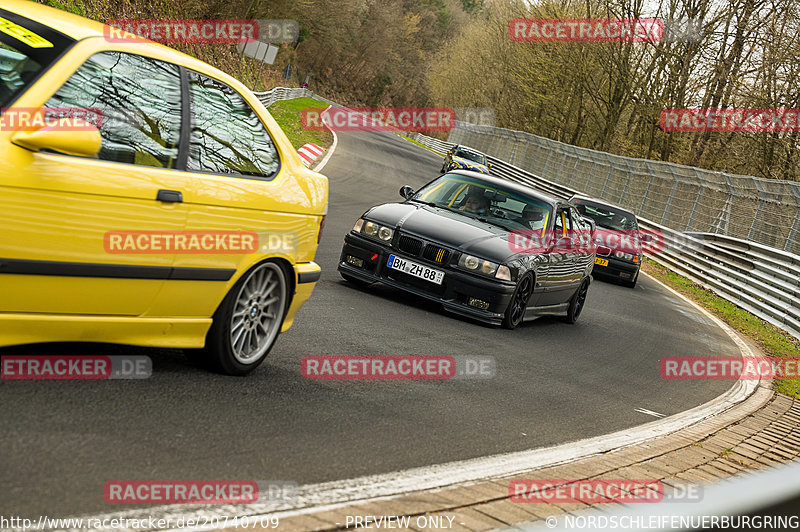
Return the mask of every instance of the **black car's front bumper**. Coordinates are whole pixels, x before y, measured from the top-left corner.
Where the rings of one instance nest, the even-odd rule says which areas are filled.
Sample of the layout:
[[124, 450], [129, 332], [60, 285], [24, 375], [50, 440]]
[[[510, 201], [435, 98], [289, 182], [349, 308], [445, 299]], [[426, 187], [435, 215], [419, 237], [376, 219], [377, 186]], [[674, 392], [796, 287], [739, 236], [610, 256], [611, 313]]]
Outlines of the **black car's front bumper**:
[[597, 259], [603, 259], [608, 260], [608, 266], [602, 266], [596, 263], [594, 264], [593, 275], [597, 275], [627, 281], [634, 281], [640, 268], [640, 263], [634, 263], [616, 258], [612, 256], [603, 256], [597, 255]]
[[[351, 232], [346, 235], [339, 263], [338, 270], [357, 279], [369, 282], [379, 282], [414, 294], [441, 303], [445, 310], [492, 324], [501, 324], [515, 288], [514, 283], [487, 278], [483, 279], [465, 272], [461, 272], [446, 265], [431, 262], [419, 256], [412, 256], [395, 250], [390, 247]], [[388, 258], [391, 254], [444, 272], [443, 282], [439, 285], [387, 267]], [[469, 305], [470, 298], [488, 303], [488, 308], [482, 309]], [[354, 257], [363, 261], [361, 267], [348, 263], [348, 257]]]

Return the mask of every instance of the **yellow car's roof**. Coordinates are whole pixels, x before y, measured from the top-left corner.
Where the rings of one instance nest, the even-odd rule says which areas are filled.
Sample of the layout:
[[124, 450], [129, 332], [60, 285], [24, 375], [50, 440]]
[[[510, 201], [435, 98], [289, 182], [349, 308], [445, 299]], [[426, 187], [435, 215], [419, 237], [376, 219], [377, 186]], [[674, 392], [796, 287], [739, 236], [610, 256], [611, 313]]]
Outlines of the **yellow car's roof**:
[[[26, 0], [2, 0], [1, 8], [49, 27], [75, 40], [81, 40], [89, 38], [106, 38], [105, 24], [63, 11]], [[161, 53], [162, 57], [173, 62], [219, 78], [242, 89], [246, 89], [239, 81], [222, 71], [196, 58], [164, 45], [146, 39], [136, 38], [135, 46], [156, 47]]]
[[6, 10], [13, 12], [52, 28], [74, 39], [78, 40], [89, 37], [104, 36], [104, 24], [63, 11], [26, 0], [3, 0], [1, 7]]

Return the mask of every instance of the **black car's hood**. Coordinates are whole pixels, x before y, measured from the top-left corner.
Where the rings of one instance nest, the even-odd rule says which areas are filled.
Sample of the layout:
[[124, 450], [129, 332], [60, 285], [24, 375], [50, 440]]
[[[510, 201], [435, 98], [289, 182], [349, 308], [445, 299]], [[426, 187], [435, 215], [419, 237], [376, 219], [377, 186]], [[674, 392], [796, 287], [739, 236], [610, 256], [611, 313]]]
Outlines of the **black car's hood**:
[[500, 227], [473, 218], [467, 215], [454, 212], [441, 208], [408, 202], [410, 203], [392, 203], [376, 206], [366, 213], [366, 218], [390, 227], [397, 227], [401, 232], [417, 236], [484, 258], [496, 261], [503, 261], [513, 254], [509, 246], [508, 235], [509, 231]]

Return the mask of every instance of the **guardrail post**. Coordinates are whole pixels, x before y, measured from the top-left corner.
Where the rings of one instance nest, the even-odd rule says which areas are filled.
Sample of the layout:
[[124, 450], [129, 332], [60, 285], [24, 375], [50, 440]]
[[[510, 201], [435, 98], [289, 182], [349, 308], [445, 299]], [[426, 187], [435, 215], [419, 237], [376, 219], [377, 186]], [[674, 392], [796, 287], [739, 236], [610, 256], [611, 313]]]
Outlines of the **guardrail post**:
[[715, 233], [726, 235], [728, 234], [728, 229], [731, 213], [731, 207], [735, 191], [735, 189], [731, 181], [730, 177], [726, 172], [722, 172], [722, 175], [728, 187], [728, 197], [722, 210], [712, 224], [709, 230]]
[[614, 168], [613, 162], [607, 154], [606, 158], [608, 162], [609, 168], [608, 174], [604, 183], [600, 196], [603, 199], [605, 199], [606, 192], [608, 184], [611, 178]]
[[758, 208], [756, 214], [753, 218], [750, 229], [747, 239], [752, 240], [754, 239], [758, 224], [760, 221], [761, 215], [763, 211], [764, 201], [763, 189], [761, 185], [757, 179], [753, 179], [754, 184], [755, 184], [758, 191], [759, 200]]
[[650, 180], [648, 184], [647, 188], [643, 196], [642, 202], [639, 209], [639, 212], [644, 212], [645, 207], [649, 198], [650, 191], [654, 181], [655, 177], [655, 172], [651, 165], [649, 160], [645, 162], [650, 174]]
[[621, 196], [619, 200], [620, 205], [625, 206], [625, 198], [627, 194], [630, 184], [633, 178], [633, 172], [630, 165], [626, 157], [624, 161], [628, 169], [628, 178], [623, 188]]
[[577, 172], [578, 166], [582, 159], [574, 152], [572, 156], [575, 161], [572, 172], [572, 175], [569, 181], [568, 186], [573, 189], [575, 179], [577, 178]]
[[668, 165], [669, 170], [673, 177], [673, 187], [666, 204], [664, 210], [664, 212], [662, 216], [661, 225], [665, 225], [671, 206], [673, 198], [677, 190], [678, 182], [678, 178], [674, 172], [671, 164]]
[[694, 168], [695, 172], [698, 178], [698, 182], [700, 183], [700, 190], [694, 204], [693, 209], [688, 221], [686, 228], [687, 232], [693, 230], [693, 226], [695, 217], [702, 199], [704, 195], [706, 188], [705, 180], [701, 176], [697, 168]]
[[784, 251], [793, 252], [793, 244], [800, 231], [800, 186], [796, 183], [789, 183], [795, 196], [796, 215], [791, 229], [784, 246]]

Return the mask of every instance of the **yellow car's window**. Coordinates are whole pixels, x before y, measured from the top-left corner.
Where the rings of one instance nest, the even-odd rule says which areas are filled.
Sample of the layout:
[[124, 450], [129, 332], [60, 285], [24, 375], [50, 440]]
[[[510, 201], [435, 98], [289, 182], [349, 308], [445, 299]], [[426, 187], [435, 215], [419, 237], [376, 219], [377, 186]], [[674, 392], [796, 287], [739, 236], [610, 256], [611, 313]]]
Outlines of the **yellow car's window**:
[[14, 100], [32, 85], [38, 76], [57, 60], [61, 53], [73, 44], [74, 40], [53, 29], [0, 8], [0, 114], [4, 113], [6, 108], [13, 104]]
[[190, 147], [187, 170], [265, 178], [273, 178], [279, 167], [278, 153], [269, 135], [257, 115], [235, 90], [223, 83], [197, 73], [190, 72], [190, 85], [192, 108], [192, 121]]
[[98, 157], [103, 160], [166, 168], [176, 168], [180, 137], [181, 115], [181, 95], [180, 72], [176, 65], [137, 55], [118, 52], [102, 52], [92, 56], [78, 69], [46, 104], [47, 108], [74, 108], [99, 111], [102, 146]]

